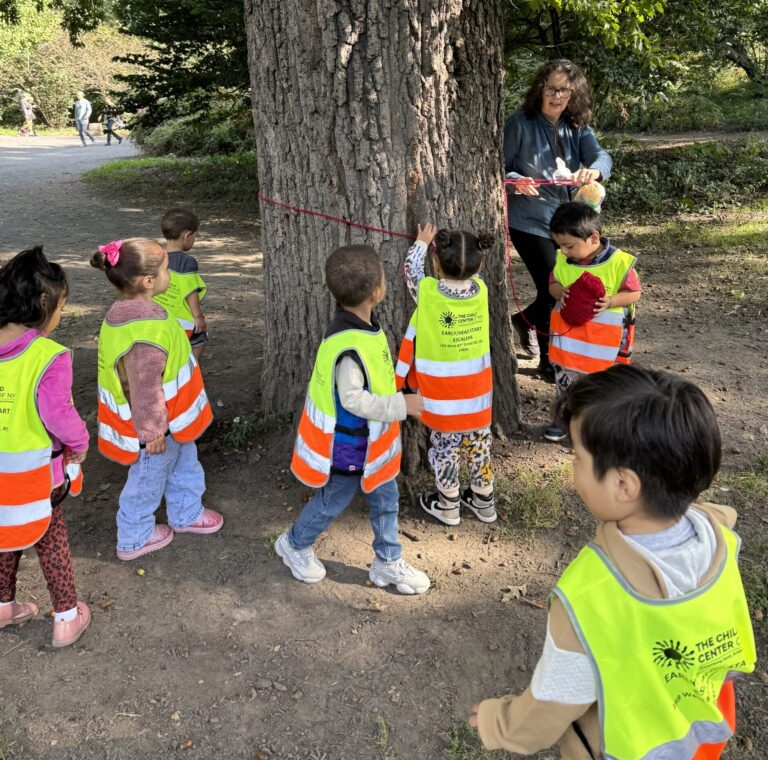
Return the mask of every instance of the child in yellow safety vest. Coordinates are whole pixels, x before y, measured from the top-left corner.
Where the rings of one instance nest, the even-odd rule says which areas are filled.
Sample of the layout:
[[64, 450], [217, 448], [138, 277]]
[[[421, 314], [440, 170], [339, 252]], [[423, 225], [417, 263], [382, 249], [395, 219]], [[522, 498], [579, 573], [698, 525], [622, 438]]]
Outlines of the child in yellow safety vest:
[[[120, 495], [117, 516], [117, 557], [127, 561], [166, 547], [177, 533], [211, 534], [224, 525], [220, 513], [202, 506], [205, 481], [195, 442], [213, 420], [199, 367], [182, 328], [166, 310], [152, 299], [169, 287], [168, 254], [158, 242], [143, 237], [109, 242], [91, 256], [91, 265], [103, 271], [121, 295], [108, 311], [100, 331], [98, 354], [98, 450], [108, 458], [129, 467], [127, 481]], [[169, 524], [156, 524], [154, 514], [164, 497]]]
[[673, 374], [616, 364], [607, 370], [583, 376], [556, 399], [556, 419], [569, 431], [574, 447], [574, 487], [598, 522], [595, 538], [567, 567], [551, 594], [545, 644], [530, 685], [522, 695], [485, 700], [472, 708], [470, 722], [486, 747], [530, 755], [559, 742], [562, 759], [609, 758], [616, 760], [717, 760], [735, 727], [734, 676], [753, 671], [756, 655], [749, 611], [737, 564], [739, 540], [733, 529], [737, 514], [729, 507], [693, 502], [711, 483], [721, 461], [721, 437], [713, 407], [699, 388]]
[[24, 623], [38, 615], [37, 604], [15, 600], [17, 571], [23, 550], [34, 545], [54, 605], [53, 647], [64, 647], [77, 641], [91, 622], [89, 606], [77, 599], [71, 555], [62, 504], [68, 492], [79, 495], [82, 482], [80, 464], [85, 460], [89, 441], [87, 429], [72, 402], [72, 359], [69, 351], [48, 337], [58, 325], [68, 296], [68, 283], [62, 267], [47, 260], [40, 247], [22, 252], [0, 269], [0, 628]]
[[291, 468], [297, 479], [316, 490], [291, 528], [276, 539], [275, 550], [296, 579], [309, 584], [323, 581], [327, 571], [312, 549], [317, 538], [347, 506], [360, 490], [368, 500], [370, 521], [374, 534], [373, 548], [375, 556], [369, 570], [369, 580], [378, 587], [393, 585], [402, 594], [422, 594], [431, 586], [428, 576], [405, 561], [398, 535], [399, 492], [395, 478], [400, 470], [401, 449], [399, 421], [408, 415], [419, 416], [423, 408], [420, 396], [398, 393], [388, 341], [372, 310], [385, 299], [386, 287], [383, 266], [370, 246], [354, 245], [339, 248], [328, 258], [325, 269], [327, 286], [337, 301], [337, 311], [319, 346], [297, 434]]
[[[602, 236], [599, 212], [585, 203], [569, 202], [558, 207], [550, 222], [550, 231], [558, 248], [555, 266], [550, 276], [550, 295], [558, 301], [550, 317], [550, 360], [554, 368], [556, 392], [561, 393], [584, 374], [607, 369], [615, 363], [629, 363], [633, 348], [635, 327], [635, 305], [641, 296], [641, 287], [635, 268], [636, 257], [611, 245], [608, 239]], [[544, 438], [551, 441], [562, 441], [567, 434], [554, 424], [545, 431]], [[600, 287], [601, 298], [589, 297], [590, 290], [581, 286], [588, 277]], [[586, 303], [568, 303], [568, 299], [575, 294], [586, 294]], [[579, 317], [577, 325], [571, 313]]]
[[189, 339], [195, 359], [199, 362], [208, 339], [207, 324], [202, 308], [202, 302], [207, 292], [207, 287], [198, 272], [198, 262], [189, 252], [195, 244], [199, 227], [199, 219], [193, 212], [182, 208], [171, 208], [161, 219], [161, 229], [166, 241], [170, 279], [168, 288], [155, 296], [155, 300], [163, 306], [183, 327]]
[[[492, 376], [487, 286], [478, 276], [483, 260], [483, 252], [494, 244], [492, 236], [445, 229], [439, 231], [428, 223], [424, 228], [419, 225], [417, 239], [408, 252], [405, 263], [407, 287], [417, 304], [400, 349], [396, 371], [399, 388], [418, 390], [424, 398], [424, 412], [420, 420], [431, 429], [428, 456], [435, 475], [437, 491], [424, 493], [419, 497], [422, 509], [447, 525], [459, 525], [461, 506], [468, 508], [482, 521], [488, 523], [496, 520], [491, 462]], [[425, 276], [425, 257], [433, 238], [435, 243], [432, 265], [437, 277]], [[471, 484], [461, 492], [459, 468], [462, 459], [466, 460]]]

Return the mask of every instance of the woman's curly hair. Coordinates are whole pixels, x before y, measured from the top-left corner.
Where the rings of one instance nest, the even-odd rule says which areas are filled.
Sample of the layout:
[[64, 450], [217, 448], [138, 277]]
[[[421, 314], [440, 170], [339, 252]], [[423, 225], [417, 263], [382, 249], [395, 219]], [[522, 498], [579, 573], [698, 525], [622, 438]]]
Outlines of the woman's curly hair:
[[569, 60], [565, 59], [553, 59], [541, 66], [534, 77], [532, 84], [524, 95], [522, 109], [527, 117], [532, 117], [541, 112], [543, 89], [550, 74], [554, 72], [561, 72], [566, 75], [573, 90], [562, 116], [570, 126], [575, 128], [588, 126], [592, 117], [592, 92], [588, 82], [580, 68]]

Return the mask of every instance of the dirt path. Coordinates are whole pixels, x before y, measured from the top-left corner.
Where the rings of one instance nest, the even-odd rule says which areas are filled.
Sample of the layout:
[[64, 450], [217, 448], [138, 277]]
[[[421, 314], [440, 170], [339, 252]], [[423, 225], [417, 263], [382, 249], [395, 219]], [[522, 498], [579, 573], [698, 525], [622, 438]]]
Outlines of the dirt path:
[[[592, 522], [572, 496], [555, 510], [555, 529], [535, 531], [499, 524], [500, 541], [489, 540], [494, 531], [469, 518], [452, 531], [421, 519], [406, 505], [403, 522], [406, 557], [426, 570], [436, 583], [424, 598], [406, 598], [367, 587], [366, 563], [371, 561], [370, 530], [362, 503], [351, 509], [319, 540], [318, 554], [328, 567], [328, 579], [314, 588], [295, 582], [271, 552], [271, 542], [292, 520], [308, 494], [287, 472], [291, 443], [287, 430], [244, 455], [226, 449], [215, 428], [202, 443], [210, 504], [225, 513], [225, 530], [212, 537], [178, 536], [168, 549], [134, 563], [120, 563], [114, 555], [116, 502], [125, 471], [93, 453], [87, 463], [85, 497], [66, 502], [80, 594], [94, 609], [93, 627], [76, 646], [57, 652], [50, 647], [50, 619], [0, 633], [0, 758], [172, 758], [191, 740], [190, 758], [281, 758], [285, 760], [343, 760], [439, 758], [475, 699], [525, 687], [540, 650], [546, 620], [542, 600], [568, 560], [589, 536]], [[48, 254], [66, 265], [72, 282], [70, 304], [55, 338], [75, 349], [75, 403], [94, 426], [96, 334], [111, 297], [102, 274], [87, 266], [87, 256], [99, 242], [134, 235], [157, 235], [161, 208], [127, 205], [90, 193], [77, 173], [132, 148], [80, 147], [75, 138], [26, 142], [0, 137], [0, 174], [5, 192], [0, 207], [0, 260], [32, 242], [44, 241]], [[628, 231], [620, 235], [643, 253], [641, 275], [647, 282], [639, 344], [642, 357], [687, 373], [717, 398], [723, 421], [731, 466], [766, 448], [765, 353], [756, 361], [755, 348], [766, 340], [761, 321], [739, 322], [715, 296], [687, 306], [675, 297], [682, 268], [692, 264], [692, 254], [671, 265], [663, 240], [631, 239]], [[196, 254], [210, 288], [207, 310], [212, 339], [202, 366], [219, 421], [249, 412], [256, 406], [261, 355], [261, 259], [257, 224], [198, 207], [204, 223]], [[562, 447], [541, 444], [534, 435], [496, 446], [498, 483], [514, 487], [513, 470], [529, 478], [559, 468], [568, 458]], [[553, 391], [533, 376], [532, 363], [523, 361], [520, 384], [527, 424], [544, 425]], [[733, 758], [760, 757], [768, 753], [757, 727], [766, 723], [764, 704], [749, 697], [741, 735], [754, 740], [754, 755], [734, 744]], [[51, 606], [32, 551], [20, 571], [19, 598], [35, 598], [46, 611]], [[501, 588], [524, 585], [527, 602], [500, 603]], [[519, 264], [516, 274], [525, 296], [528, 278]], [[749, 680], [749, 695], [761, 689], [758, 679]], [[555, 749], [539, 755], [553, 760]]]

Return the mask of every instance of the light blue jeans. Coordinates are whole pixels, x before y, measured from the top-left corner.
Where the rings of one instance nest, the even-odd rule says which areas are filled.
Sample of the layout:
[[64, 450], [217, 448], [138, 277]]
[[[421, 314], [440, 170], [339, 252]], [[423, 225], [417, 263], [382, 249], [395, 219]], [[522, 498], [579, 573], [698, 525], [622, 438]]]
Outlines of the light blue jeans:
[[88, 136], [92, 142], [95, 141], [93, 136], [88, 129], [89, 125], [88, 118], [84, 119], [76, 119], [76, 125], [77, 131], [83, 145], [87, 145], [86, 144], [85, 136]]
[[[317, 538], [348, 505], [360, 489], [361, 476], [331, 473], [328, 483], [322, 488], [317, 490], [314, 496], [306, 505], [289, 532], [289, 540], [294, 549], [302, 549], [313, 545]], [[373, 548], [376, 555], [382, 561], [391, 562], [401, 558], [402, 546], [398, 539], [398, 523], [399, 493], [396, 481], [392, 480], [380, 486], [365, 496], [369, 506], [369, 518], [374, 534]]]
[[126, 483], [120, 495], [116, 521], [118, 533], [117, 547], [119, 551], [133, 551], [145, 545], [153, 532], [155, 524], [154, 515], [164, 495], [169, 524], [173, 528], [182, 528], [194, 522], [201, 516], [203, 509], [201, 498], [205, 490], [204, 470], [198, 460], [196, 444], [192, 442], [180, 444], [169, 435], [166, 439], [166, 449], [162, 454], [152, 455], [142, 450], [138, 461], [130, 466]]

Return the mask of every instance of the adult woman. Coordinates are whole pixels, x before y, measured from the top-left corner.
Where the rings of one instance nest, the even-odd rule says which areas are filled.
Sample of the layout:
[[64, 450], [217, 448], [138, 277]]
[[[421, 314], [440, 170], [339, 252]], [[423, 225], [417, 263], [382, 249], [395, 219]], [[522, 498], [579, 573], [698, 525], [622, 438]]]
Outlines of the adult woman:
[[512, 114], [505, 123], [504, 142], [505, 175], [514, 181], [514, 193], [509, 193], [508, 222], [511, 240], [531, 275], [537, 290], [535, 301], [512, 319], [521, 345], [531, 355], [540, 357], [539, 370], [543, 377], [553, 382], [554, 374], [548, 358], [548, 333], [550, 313], [554, 303], [548, 291], [549, 277], [554, 267], [556, 247], [549, 234], [549, 221], [559, 204], [569, 200], [570, 188], [553, 185], [535, 186], [534, 180], [553, 179], [558, 156], [574, 174], [574, 181], [580, 185], [609, 177], [612, 165], [611, 157], [600, 145], [589, 123], [591, 116], [591, 90], [581, 70], [567, 59], [554, 59], [540, 68], [525, 96], [521, 110]]

